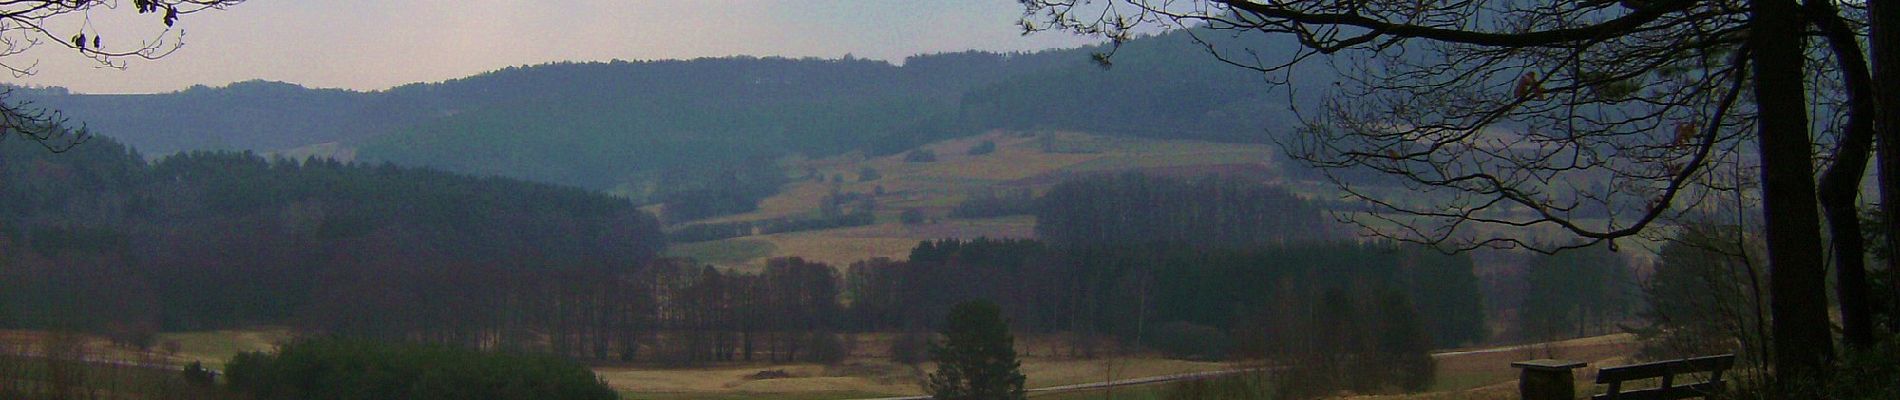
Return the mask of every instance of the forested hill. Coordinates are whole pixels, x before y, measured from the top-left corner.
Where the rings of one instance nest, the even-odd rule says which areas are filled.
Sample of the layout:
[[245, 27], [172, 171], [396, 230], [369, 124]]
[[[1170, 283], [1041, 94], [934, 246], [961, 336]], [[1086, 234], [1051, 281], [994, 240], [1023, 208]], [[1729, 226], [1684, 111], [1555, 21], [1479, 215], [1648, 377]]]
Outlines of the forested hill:
[[[420, 169], [320, 161], [269, 160], [249, 153], [193, 152], [149, 162], [108, 138], [98, 138], [66, 153], [51, 154], [28, 140], [0, 140], [0, 265], [0, 320], [13, 327], [63, 327], [136, 336], [158, 330], [187, 330], [263, 324], [361, 323], [363, 316], [410, 315], [423, 309], [472, 300], [462, 293], [502, 298], [545, 289], [566, 279], [581, 280], [638, 266], [655, 257], [663, 244], [655, 219], [627, 201], [582, 189], [499, 178], [478, 178]], [[406, 298], [431, 287], [459, 289], [418, 298]]]
[[[927, 142], [992, 130], [1074, 130], [1116, 135], [1261, 142], [1293, 125], [1283, 92], [1270, 92], [1258, 74], [1214, 60], [1183, 31], [1128, 42], [1114, 52], [1113, 68], [1098, 66], [1091, 55], [1109, 50], [1102, 46], [1019, 54], [969, 52], [914, 56], [900, 66], [880, 61], [734, 57], [698, 60], [551, 64], [512, 68], [444, 82], [413, 84], [376, 92], [309, 89], [289, 84], [257, 81], [153, 95], [72, 95], [56, 89], [19, 89], [12, 98], [61, 110], [96, 133], [119, 139], [149, 155], [210, 148], [276, 152], [320, 144], [355, 150], [358, 159], [526, 179], [624, 193], [642, 201], [658, 201], [665, 194], [652, 192], [663, 173], [715, 181], [734, 173], [729, 166], [792, 154], [823, 156], [857, 150], [889, 155]], [[1204, 33], [1230, 52], [1273, 53], [1276, 49], [1240, 47], [1240, 40]]]

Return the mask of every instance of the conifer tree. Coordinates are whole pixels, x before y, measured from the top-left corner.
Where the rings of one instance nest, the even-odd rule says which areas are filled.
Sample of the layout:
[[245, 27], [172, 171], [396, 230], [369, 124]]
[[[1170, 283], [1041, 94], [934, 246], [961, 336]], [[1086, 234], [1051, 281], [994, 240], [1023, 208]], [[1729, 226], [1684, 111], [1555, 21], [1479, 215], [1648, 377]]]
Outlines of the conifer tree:
[[1004, 400], [1025, 398], [1024, 386], [1025, 380], [1013, 347], [1013, 337], [996, 304], [988, 301], [979, 300], [959, 304], [951, 310], [942, 332], [945, 341], [931, 344], [931, 359], [938, 364], [938, 371], [931, 374], [925, 386], [934, 399], [947, 400]]

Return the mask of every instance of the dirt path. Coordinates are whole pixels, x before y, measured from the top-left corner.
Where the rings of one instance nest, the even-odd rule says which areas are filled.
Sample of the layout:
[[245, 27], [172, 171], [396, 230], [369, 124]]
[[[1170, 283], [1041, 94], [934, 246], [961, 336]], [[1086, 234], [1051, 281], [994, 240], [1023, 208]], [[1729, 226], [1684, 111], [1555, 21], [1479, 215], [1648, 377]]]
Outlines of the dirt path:
[[[1266, 370], [1272, 367], [1263, 367], [1164, 375], [1137, 378], [1026, 389], [1027, 393], [1033, 394], [1044, 393], [1057, 393], [1103, 389], [1115, 387], [1205, 379], [1242, 373]], [[1572, 339], [1550, 342], [1512, 345], [1460, 350], [1439, 351], [1431, 354], [1433, 358], [1444, 358], [1509, 352], [1546, 347], [1563, 347], [1632, 340], [1626, 333], [1602, 336]], [[857, 400], [926, 400], [931, 398], [927, 395], [890, 397]]]
[[[1036, 388], [1024, 390], [1029, 394], [1050, 393], [1056, 393], [1102, 389], [1117, 387], [1179, 381], [1197, 380], [1260, 370], [1261, 369], [1241, 369], [1165, 375], [1097, 382]], [[926, 400], [932, 398], [926, 394], [916, 396], [892, 397], [861, 400]]]

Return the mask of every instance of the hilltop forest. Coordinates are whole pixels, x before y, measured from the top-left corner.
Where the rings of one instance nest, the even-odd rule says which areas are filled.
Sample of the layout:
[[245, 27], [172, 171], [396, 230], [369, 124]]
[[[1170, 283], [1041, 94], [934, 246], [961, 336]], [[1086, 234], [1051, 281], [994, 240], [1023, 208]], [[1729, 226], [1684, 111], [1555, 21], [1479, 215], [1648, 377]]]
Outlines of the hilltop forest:
[[153, 156], [195, 150], [225, 150], [325, 156], [513, 178], [607, 191], [634, 199], [638, 204], [721, 204], [681, 215], [670, 223], [751, 210], [753, 203], [776, 192], [776, 173], [759, 173], [760, 162], [790, 155], [821, 157], [855, 151], [876, 155], [899, 153], [928, 142], [993, 130], [1069, 130], [1164, 139], [1189, 139], [1261, 143], [1296, 125], [1286, 97], [1258, 90], [1261, 76], [1206, 58], [1186, 34], [1171, 33], [1122, 45], [1111, 68], [1088, 61], [1101, 47], [1005, 54], [970, 52], [913, 56], [896, 65], [881, 61], [734, 57], [677, 61], [618, 61], [602, 63], [559, 63], [506, 69], [445, 82], [412, 84], [374, 92], [303, 88], [292, 84], [256, 81], [148, 95], [84, 95], [53, 88], [17, 88], [9, 99], [62, 111], [74, 121]]

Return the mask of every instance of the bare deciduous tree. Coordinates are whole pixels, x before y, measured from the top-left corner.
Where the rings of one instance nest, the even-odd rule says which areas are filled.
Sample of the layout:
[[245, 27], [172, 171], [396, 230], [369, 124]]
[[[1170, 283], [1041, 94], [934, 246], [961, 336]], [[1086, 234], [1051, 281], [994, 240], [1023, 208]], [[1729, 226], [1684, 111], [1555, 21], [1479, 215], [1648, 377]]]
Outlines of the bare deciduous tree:
[[[20, 0], [0, 2], [0, 68], [16, 77], [34, 74], [38, 65], [37, 60], [19, 61], [26, 52], [42, 46], [54, 46], [70, 50], [107, 68], [125, 68], [129, 59], [161, 59], [183, 46], [183, 31], [176, 22], [184, 15], [236, 5], [244, 0], [132, 0], [128, 11], [153, 16], [153, 25], [164, 25], [150, 36], [131, 40], [103, 37], [98, 26], [92, 22], [92, 14], [121, 11], [125, 2], [114, 0]], [[32, 105], [5, 101], [9, 92], [0, 92], [0, 141], [13, 134], [37, 142], [51, 151], [62, 152], [86, 140], [85, 129], [71, 130], [64, 127], [68, 119], [57, 111], [40, 109]], [[81, 21], [76, 28], [67, 28], [74, 20]]]
[[[1279, 38], [1299, 45], [1291, 54], [1268, 54], [1251, 46], [1221, 48], [1212, 40], [1198, 40], [1218, 59], [1287, 82], [1295, 65], [1313, 58], [1326, 61], [1341, 74], [1322, 110], [1302, 110], [1304, 131], [1282, 142], [1292, 156], [1326, 172], [1343, 195], [1374, 205], [1375, 211], [1343, 215], [1372, 234], [1459, 250], [1506, 246], [1549, 252], [1644, 234], [1663, 222], [1725, 211], [1713, 203], [1727, 192], [1759, 196], [1768, 241], [1777, 373], [1789, 380], [1810, 379], [1832, 361], [1814, 153], [1830, 154], [1830, 208], [1854, 204], [1855, 192], [1841, 189], [1858, 183], [1867, 159], [1866, 109], [1848, 108], [1845, 134], [1815, 136], [1808, 111], [1830, 105], [1829, 88], [1870, 84], [1859, 43], [1865, 24], [1836, 11], [1828, 0], [1757, 0], [1541, 1], [1309, 0], [1275, 1], [1225, 0], [1025, 0], [1025, 30], [1058, 30], [1105, 37], [1117, 45], [1151, 29], [1180, 29], [1198, 37], [1230, 35], [1260, 43]], [[1370, 170], [1398, 180], [1401, 192], [1340, 177], [1347, 170]], [[1850, 105], [1866, 99], [1867, 90], [1849, 90]], [[1586, 240], [1570, 241], [1536, 237], [1549, 232]], [[1831, 42], [1827, 48], [1808, 48], [1813, 38]], [[1097, 57], [1107, 64], [1112, 52]]]

